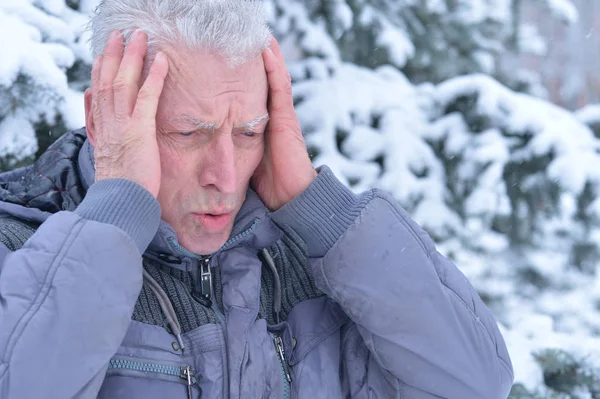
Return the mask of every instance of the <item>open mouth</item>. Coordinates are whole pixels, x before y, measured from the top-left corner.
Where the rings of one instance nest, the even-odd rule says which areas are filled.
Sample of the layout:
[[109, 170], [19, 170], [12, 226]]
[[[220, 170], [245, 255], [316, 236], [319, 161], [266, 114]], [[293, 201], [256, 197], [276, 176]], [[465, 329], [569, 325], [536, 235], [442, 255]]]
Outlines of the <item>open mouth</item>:
[[194, 213], [195, 218], [206, 230], [211, 231], [220, 231], [224, 229], [229, 224], [231, 217], [231, 213]]

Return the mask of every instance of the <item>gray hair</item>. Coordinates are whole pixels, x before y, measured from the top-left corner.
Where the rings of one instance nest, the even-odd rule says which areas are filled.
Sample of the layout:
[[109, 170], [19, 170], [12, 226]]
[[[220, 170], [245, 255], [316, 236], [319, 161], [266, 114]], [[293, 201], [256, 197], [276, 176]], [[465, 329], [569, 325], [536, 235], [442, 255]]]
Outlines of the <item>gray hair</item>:
[[90, 20], [88, 27], [91, 31], [90, 45], [94, 56], [102, 54], [111, 32], [117, 30], [122, 32], [127, 42], [134, 31], [140, 29], [147, 33], [149, 46], [146, 61], [152, 58], [158, 50], [167, 46], [181, 46], [193, 50], [207, 50], [214, 51], [228, 59], [231, 65], [238, 65], [260, 54], [269, 44], [271, 33], [267, 23], [267, 19], [261, 0], [101, 0]]

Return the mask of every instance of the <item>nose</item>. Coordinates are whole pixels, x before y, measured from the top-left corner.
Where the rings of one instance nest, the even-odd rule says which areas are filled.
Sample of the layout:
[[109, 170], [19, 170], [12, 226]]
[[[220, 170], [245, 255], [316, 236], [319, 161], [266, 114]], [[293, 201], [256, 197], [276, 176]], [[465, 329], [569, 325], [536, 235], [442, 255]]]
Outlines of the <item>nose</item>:
[[205, 159], [201, 162], [202, 166], [200, 174], [200, 184], [206, 188], [212, 188], [222, 193], [230, 194], [235, 192], [236, 184], [236, 175], [234, 146], [231, 134], [215, 134], [208, 148], [204, 155]]

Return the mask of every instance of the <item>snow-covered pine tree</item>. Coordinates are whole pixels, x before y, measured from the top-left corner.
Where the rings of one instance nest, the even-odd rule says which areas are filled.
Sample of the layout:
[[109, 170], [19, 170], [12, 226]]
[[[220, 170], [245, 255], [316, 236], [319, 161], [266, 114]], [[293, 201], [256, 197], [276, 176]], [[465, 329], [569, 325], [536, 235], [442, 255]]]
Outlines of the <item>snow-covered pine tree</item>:
[[574, 399], [595, 398], [599, 395], [600, 363], [594, 360], [600, 352], [600, 342], [596, 337], [600, 329], [598, 274], [600, 226], [600, 142], [590, 128], [596, 120], [592, 106], [575, 115], [539, 99], [513, 92], [488, 76], [472, 75], [448, 80], [432, 88], [432, 122], [426, 136], [443, 166], [449, 208], [460, 218], [459, 229], [440, 241], [440, 247], [453, 256], [501, 320], [512, 329], [506, 334], [517, 374], [512, 398], [559, 398]]
[[[303, 2], [271, 0], [274, 32], [283, 41], [293, 80], [296, 106], [315, 165], [326, 163], [355, 191], [377, 186], [392, 192], [419, 223], [430, 232], [443, 252], [455, 259], [505, 326], [518, 378], [511, 398], [595, 398], [598, 365], [583, 361], [592, 353], [599, 353], [598, 341], [588, 337], [600, 331], [597, 296], [592, 296], [598, 252], [598, 141], [590, 129], [570, 113], [534, 97], [516, 93], [507, 86], [541, 95], [534, 73], [525, 79], [519, 70], [502, 69], [500, 58], [511, 52], [544, 51], [544, 43], [532, 26], [519, 26], [518, 2], [412, 2], [360, 1]], [[547, 1], [557, 17], [573, 23], [576, 15], [569, 1]], [[421, 26], [422, 37], [417, 35], [414, 26]], [[527, 321], [542, 319], [542, 325]], [[577, 309], [567, 306], [577, 302]]]
[[600, 138], [600, 104], [591, 104], [586, 106], [579, 110], [575, 113], [578, 120], [590, 127], [594, 133], [596, 137]]
[[[430, 82], [437, 83], [463, 74], [480, 73], [490, 75], [516, 89], [540, 95], [545, 94], [536, 71], [515, 70], [517, 58], [524, 54], [544, 55], [548, 45], [535, 26], [522, 19], [522, 8], [531, 5], [520, 0], [505, 1], [465, 0], [454, 1], [444, 0], [412, 1], [380, 0], [347, 0], [287, 2], [277, 0], [271, 3], [278, 9], [277, 24], [281, 19], [293, 21], [289, 27], [302, 35], [297, 42], [305, 56], [328, 56], [335, 53], [341, 60], [371, 69], [384, 65], [391, 65], [400, 69], [412, 83]], [[577, 12], [570, 0], [535, 0], [543, 8], [549, 9], [553, 17], [565, 23], [574, 23], [577, 19]], [[334, 43], [336, 50], [331, 50], [331, 44], [324, 45], [322, 39], [316, 39], [318, 31], [326, 31], [330, 41]], [[275, 29], [280, 34], [289, 34], [288, 29]], [[308, 27], [302, 18], [308, 18], [312, 27]]]
[[46, 148], [50, 143], [67, 130], [84, 126], [82, 94], [89, 81], [91, 59], [84, 32], [87, 21], [85, 14], [94, 6], [95, 1], [35, 0], [0, 0], [0, 171], [31, 162], [37, 152]]
[[[529, 93], [543, 98], [547, 98], [547, 90], [543, 85], [540, 70], [527, 69], [522, 67], [520, 61], [528, 56], [541, 58], [547, 55], [552, 38], [545, 37], [540, 31], [540, 27], [527, 18], [527, 12], [531, 14], [533, 10], [544, 13], [544, 18], [548, 19], [557, 24], [572, 25], [576, 24], [579, 20], [577, 9], [571, 0], [512, 0], [508, 2], [502, 2], [509, 7], [510, 28], [505, 45], [505, 50], [498, 60], [494, 77], [514, 90]], [[535, 22], [540, 23], [540, 18], [532, 18]]]

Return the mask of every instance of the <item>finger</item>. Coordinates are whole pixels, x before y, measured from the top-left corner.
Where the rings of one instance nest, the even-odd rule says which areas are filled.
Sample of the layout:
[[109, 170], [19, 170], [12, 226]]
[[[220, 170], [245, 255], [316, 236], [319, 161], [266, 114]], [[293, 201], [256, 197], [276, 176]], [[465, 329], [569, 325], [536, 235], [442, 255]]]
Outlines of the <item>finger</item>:
[[93, 102], [97, 102], [99, 98], [100, 77], [103, 61], [103, 56], [100, 55], [95, 58], [94, 63], [92, 69], [91, 77], [92, 81], [92, 98]]
[[284, 62], [284, 58], [282, 54], [280, 46], [278, 42], [275, 37], [272, 37], [270, 44], [270, 48], [271, 50], [279, 61]]
[[147, 48], [147, 35], [142, 31], [139, 30], [134, 32], [121, 61], [118, 72], [113, 85], [114, 91], [115, 113], [117, 117], [121, 115], [130, 116], [133, 110], [139, 89], [139, 83], [141, 74], [143, 67], [144, 58]]
[[295, 118], [295, 113], [293, 102], [293, 95], [290, 76], [286, 66], [282, 58], [278, 59], [277, 55], [272, 51], [268, 49], [263, 52], [263, 59], [269, 87], [269, 97], [271, 118], [278, 117]]
[[99, 55], [95, 57], [92, 68], [91, 77], [92, 85], [92, 89], [97, 88], [99, 81], [100, 77], [100, 73], [102, 65], [102, 61], [103, 57]]
[[169, 66], [168, 60], [166, 56], [163, 52], [158, 52], [151, 66], [146, 79], [138, 94], [137, 99], [133, 113], [133, 116], [141, 120], [154, 120], [156, 116], [159, 99], [163, 89], [165, 80], [168, 72]]
[[101, 123], [98, 117], [97, 119], [99, 109], [98, 100], [99, 99], [98, 90], [100, 77], [100, 73], [102, 66], [103, 60], [103, 56], [99, 55], [94, 59], [91, 75], [92, 84], [91, 89], [92, 93], [91, 100], [91, 106], [92, 116], [94, 120], [94, 125], [99, 126]]
[[113, 32], [110, 37], [108, 42], [105, 48], [102, 63], [98, 88], [98, 93], [102, 112], [108, 111], [108, 112], [112, 113], [114, 108], [113, 99], [113, 84], [121, 62], [123, 51], [123, 35], [119, 32]]

